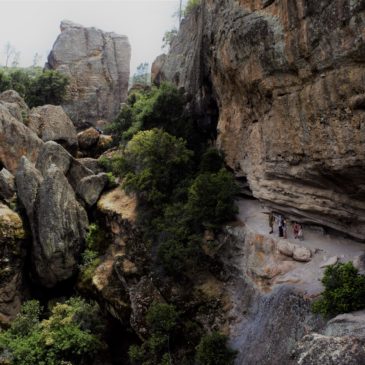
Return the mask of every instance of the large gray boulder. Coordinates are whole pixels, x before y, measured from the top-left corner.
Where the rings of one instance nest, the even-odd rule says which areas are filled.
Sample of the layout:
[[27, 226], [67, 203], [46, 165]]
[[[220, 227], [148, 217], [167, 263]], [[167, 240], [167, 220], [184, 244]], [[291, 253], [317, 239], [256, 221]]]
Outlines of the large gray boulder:
[[77, 193], [85, 202], [89, 207], [93, 206], [98, 200], [102, 192], [108, 183], [108, 177], [106, 173], [99, 173], [101, 174], [88, 176], [81, 180], [77, 187]]
[[37, 243], [34, 247], [33, 254], [35, 268], [40, 278], [43, 285], [50, 287], [61, 281], [68, 279], [77, 269], [78, 257], [81, 251], [88, 227], [88, 220], [86, 212], [77, 201], [73, 190], [66, 178], [56, 166], [52, 165], [47, 171], [41, 184], [39, 190], [39, 194], [36, 205], [37, 207], [36, 213], [37, 233]]
[[87, 28], [69, 21], [61, 21], [61, 33], [58, 37], [48, 58], [47, 67], [58, 71], [68, 76], [70, 80], [68, 88], [68, 100], [63, 106], [70, 117], [80, 130], [90, 123], [94, 124], [101, 119], [112, 120], [117, 114], [121, 104], [127, 96], [130, 66], [131, 49], [127, 36], [107, 32], [94, 28]]
[[24, 156], [16, 175], [16, 181], [19, 199], [25, 207], [30, 224], [33, 238], [32, 253], [32, 264], [41, 284], [47, 287], [51, 287], [69, 278], [76, 272], [78, 260], [86, 234], [88, 220], [86, 212], [76, 198], [75, 193], [61, 169], [52, 164], [41, 174]]
[[9, 112], [9, 103], [0, 101], [0, 165], [4, 166], [9, 172], [15, 173], [20, 159], [23, 155], [33, 162], [37, 159], [39, 152], [44, 142], [31, 130]]
[[49, 105], [44, 105], [31, 110], [27, 123], [28, 127], [36, 133], [44, 142], [51, 141], [55, 141], [63, 146], [64, 148], [72, 153], [76, 153], [78, 145], [76, 128], [61, 106]]
[[15, 91], [13, 90], [7, 90], [0, 94], [0, 100], [8, 109], [11, 114], [17, 119], [22, 122], [26, 122], [28, 118], [29, 112], [29, 108], [22, 97]]

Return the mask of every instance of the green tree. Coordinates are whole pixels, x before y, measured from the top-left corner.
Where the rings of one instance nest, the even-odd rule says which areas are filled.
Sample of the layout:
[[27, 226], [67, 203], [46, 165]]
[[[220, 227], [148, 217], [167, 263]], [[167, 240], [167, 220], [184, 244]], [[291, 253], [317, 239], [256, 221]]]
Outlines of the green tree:
[[30, 107], [33, 107], [48, 104], [58, 105], [63, 102], [66, 94], [66, 88], [69, 82], [67, 76], [64, 75], [56, 71], [51, 70], [47, 70], [35, 78], [31, 84], [29, 91], [26, 96], [26, 101]]
[[187, 208], [189, 213], [196, 222], [200, 222], [205, 226], [209, 227], [214, 227], [234, 218], [237, 211], [234, 200], [238, 190], [232, 174], [222, 168], [218, 173], [202, 173], [197, 176], [189, 189]]
[[164, 33], [162, 49], [166, 49], [169, 50], [174, 39], [176, 38], [177, 34], [177, 30], [178, 29], [174, 28], [169, 31], [167, 31]]
[[227, 337], [217, 332], [213, 332], [212, 334], [203, 336], [196, 350], [196, 360], [199, 365], [233, 365], [236, 352], [232, 350], [227, 347]]
[[320, 313], [325, 316], [334, 316], [341, 313], [345, 313], [358, 310], [365, 308], [365, 275], [360, 275], [357, 269], [353, 266], [352, 261], [344, 264], [340, 263], [327, 267], [322, 280], [325, 290], [322, 294], [322, 296], [318, 301], [314, 302], [312, 308], [315, 313]]
[[87, 364], [98, 351], [104, 346], [101, 340], [101, 334], [104, 330], [104, 326], [100, 318], [99, 310], [97, 305], [87, 303], [79, 298], [72, 298], [64, 303], [59, 303], [54, 306], [48, 319], [40, 320], [40, 307], [37, 301], [26, 302], [23, 306], [20, 313], [7, 331], [0, 333], [0, 345], [3, 359], [8, 358], [10, 365], [27, 365], [32, 364], [57, 365], [64, 361], [80, 364]]
[[121, 169], [126, 172], [123, 185], [126, 190], [137, 193], [140, 198], [148, 202], [155, 208], [160, 207], [162, 203], [166, 200], [176, 184], [184, 174], [188, 167], [192, 152], [186, 148], [186, 144], [184, 140], [175, 137], [159, 129], [150, 130], [138, 132], [127, 145], [122, 158], [124, 162]]

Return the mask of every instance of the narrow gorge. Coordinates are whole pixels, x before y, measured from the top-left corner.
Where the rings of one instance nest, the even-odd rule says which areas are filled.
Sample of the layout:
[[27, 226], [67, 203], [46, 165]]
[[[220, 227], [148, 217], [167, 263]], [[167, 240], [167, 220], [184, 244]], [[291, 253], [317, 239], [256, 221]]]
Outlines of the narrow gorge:
[[[127, 37], [64, 20], [41, 74], [65, 82], [62, 98], [40, 103], [17, 86], [5, 87], [6, 72], [0, 68], [0, 365], [94, 365], [365, 365], [365, 1], [361, 0], [189, 0], [179, 28], [170, 39], [168, 52], [157, 57], [151, 68], [151, 84], [131, 83], [130, 63], [133, 50]], [[294, 229], [301, 226], [301, 236]]]

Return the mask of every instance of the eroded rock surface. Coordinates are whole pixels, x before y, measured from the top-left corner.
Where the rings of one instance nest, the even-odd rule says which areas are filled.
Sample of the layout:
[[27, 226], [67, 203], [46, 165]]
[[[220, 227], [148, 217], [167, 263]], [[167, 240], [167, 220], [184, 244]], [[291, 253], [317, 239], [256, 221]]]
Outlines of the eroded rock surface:
[[23, 157], [16, 175], [16, 183], [20, 200], [25, 207], [32, 231], [33, 242], [32, 253], [34, 268], [42, 285], [52, 287], [74, 275], [77, 270], [79, 256], [82, 251], [88, 225], [88, 218], [84, 208], [77, 199], [76, 192], [87, 206], [92, 206], [97, 200], [108, 181], [106, 174], [96, 175], [74, 158], [61, 146], [53, 141], [43, 143], [43, 147], [40, 152], [35, 167], [30, 161]]
[[[363, 183], [365, 159], [365, 115], [364, 100], [365, 56], [364, 17], [365, 5], [363, 1], [341, 0], [309, 1], [300, 0], [250, 1], [246, 0], [221, 2], [208, 0], [182, 22], [180, 31], [158, 73], [158, 77], [173, 81], [190, 93], [196, 111], [205, 110], [208, 118], [211, 113], [209, 98], [215, 97], [219, 109], [218, 132], [218, 146], [224, 150], [227, 162], [239, 177], [247, 179], [254, 196], [283, 212], [289, 213], [307, 222], [316, 222], [365, 240], [365, 192]], [[216, 122], [212, 117], [210, 123]]]
[[129, 42], [127, 37], [113, 33], [105, 32], [95, 28], [87, 28], [69, 21], [61, 21], [61, 33], [57, 39], [48, 58], [48, 67], [63, 73], [70, 78], [70, 84], [68, 88], [68, 101], [64, 103], [64, 108], [77, 127], [81, 129], [95, 123], [100, 119], [112, 120], [117, 114], [121, 103], [126, 99], [128, 87], [131, 51]]
[[31, 109], [28, 120], [26, 124], [32, 130], [45, 142], [50, 141], [54, 141], [62, 145], [64, 148], [72, 153], [76, 152], [78, 145], [76, 130], [74, 125], [61, 106], [47, 105], [46, 105]]
[[[8, 103], [0, 101], [0, 165], [4, 166], [10, 173], [15, 173], [20, 159], [24, 154], [30, 161], [35, 162], [38, 156], [38, 154], [43, 144], [42, 140], [20, 120], [16, 119], [15, 114], [10, 113]], [[11, 103], [15, 105], [19, 104]]]

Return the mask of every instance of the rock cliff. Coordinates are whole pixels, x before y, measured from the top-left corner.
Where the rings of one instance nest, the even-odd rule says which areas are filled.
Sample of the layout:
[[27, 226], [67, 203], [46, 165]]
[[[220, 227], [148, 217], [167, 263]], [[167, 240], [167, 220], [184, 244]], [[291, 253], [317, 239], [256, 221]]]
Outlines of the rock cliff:
[[[169, 80], [184, 88], [191, 97], [191, 107], [206, 123], [217, 124], [217, 144], [225, 153], [227, 163], [241, 179], [247, 180], [254, 196], [276, 209], [303, 221], [321, 224], [365, 241], [365, 191], [363, 187], [365, 159], [365, 83], [365, 2], [360, 0], [289, 1], [285, 0], [265, 1], [234, 0], [222, 1], [203, 0], [200, 5], [185, 19], [167, 57], [159, 58], [153, 70], [156, 81]], [[216, 104], [219, 111], [218, 121], [214, 108]]]
[[127, 37], [110, 32], [104, 32], [95, 28], [87, 28], [69, 21], [61, 21], [61, 33], [57, 39], [49, 56], [47, 67], [56, 70], [68, 76], [70, 80], [68, 88], [68, 100], [63, 106], [65, 110], [73, 121], [79, 130], [86, 126], [95, 125], [97, 121], [102, 120], [110, 121], [115, 117], [120, 108], [120, 104], [125, 101], [127, 95], [130, 67], [131, 48]]

